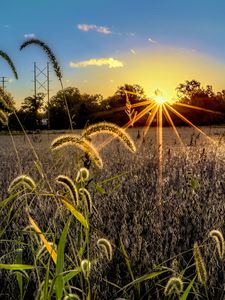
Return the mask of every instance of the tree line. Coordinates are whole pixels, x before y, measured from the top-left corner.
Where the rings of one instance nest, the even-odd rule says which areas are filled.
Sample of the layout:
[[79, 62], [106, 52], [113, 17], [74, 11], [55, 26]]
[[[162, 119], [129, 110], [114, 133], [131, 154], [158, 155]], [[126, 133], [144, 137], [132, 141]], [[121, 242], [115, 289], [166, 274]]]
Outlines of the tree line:
[[[39, 93], [35, 96], [26, 97], [22, 103], [20, 108], [15, 109], [16, 115], [8, 110], [9, 116], [9, 127], [14, 130], [20, 130], [21, 128], [18, 122], [17, 117], [18, 117], [26, 130], [48, 129], [70, 129], [68, 114], [68, 108], [71, 116], [73, 128], [83, 128], [88, 124], [103, 121], [108, 121], [116, 124], [122, 126], [142, 110], [145, 106], [132, 108], [132, 105], [138, 103], [147, 99], [143, 88], [137, 84], [125, 84], [118, 88], [112, 96], [105, 98], [100, 94], [90, 95], [85, 93], [81, 94], [78, 88], [74, 87], [68, 87], [57, 92], [49, 101], [49, 107], [46, 103], [44, 93]], [[186, 118], [197, 125], [208, 125], [225, 123], [225, 90], [218, 92], [214, 92], [212, 86], [203, 87], [199, 81], [194, 80], [188, 81], [178, 85], [176, 89], [177, 95], [177, 103], [184, 104], [183, 106], [177, 105], [176, 102], [170, 105]], [[11, 105], [16, 104], [10, 93], [4, 91], [0, 87], [0, 99]], [[171, 116], [175, 125], [184, 125], [184, 121], [171, 112]], [[144, 116], [133, 125], [136, 126], [144, 126], [148, 116]], [[164, 125], [168, 125], [167, 119], [164, 117]], [[7, 110], [1, 103], [0, 108]]]

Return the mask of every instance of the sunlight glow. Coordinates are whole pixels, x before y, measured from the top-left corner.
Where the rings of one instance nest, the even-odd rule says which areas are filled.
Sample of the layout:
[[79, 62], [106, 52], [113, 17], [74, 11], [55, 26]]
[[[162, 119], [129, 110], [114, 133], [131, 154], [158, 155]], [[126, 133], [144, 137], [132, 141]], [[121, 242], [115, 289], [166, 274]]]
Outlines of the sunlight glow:
[[[122, 128], [127, 129], [135, 124], [139, 120], [143, 117], [147, 115], [147, 119], [142, 131], [140, 144], [142, 144], [149, 130], [152, 123], [156, 124], [157, 134], [158, 164], [159, 168], [157, 190], [158, 198], [158, 206], [162, 208], [163, 202], [163, 137], [163, 124], [164, 118], [172, 128], [181, 145], [181, 149], [184, 150], [184, 144], [178, 131], [173, 121], [170, 113], [175, 114], [179, 118], [203, 135], [212, 142], [216, 143], [215, 141], [198, 127], [196, 126], [176, 109], [178, 107], [184, 107], [205, 112], [212, 113], [221, 114], [221, 112], [211, 110], [196, 106], [181, 103], [175, 99], [167, 100], [168, 98], [162, 96], [162, 92], [157, 89], [154, 96], [148, 98], [136, 103], [132, 104], [129, 101], [129, 97], [128, 100], [129, 108], [133, 110], [138, 109], [134, 115]], [[109, 143], [111, 142], [113, 138], [110, 138], [98, 146], [98, 151], [105, 147]], [[126, 105], [108, 111], [108, 112], [121, 111], [125, 110], [128, 106]], [[142, 96], [137, 93], [125, 91], [127, 98], [129, 94], [133, 95]]]
[[155, 95], [154, 100], [157, 104], [162, 105], [167, 102], [167, 99], [165, 98], [161, 95], [157, 96], [156, 97]]

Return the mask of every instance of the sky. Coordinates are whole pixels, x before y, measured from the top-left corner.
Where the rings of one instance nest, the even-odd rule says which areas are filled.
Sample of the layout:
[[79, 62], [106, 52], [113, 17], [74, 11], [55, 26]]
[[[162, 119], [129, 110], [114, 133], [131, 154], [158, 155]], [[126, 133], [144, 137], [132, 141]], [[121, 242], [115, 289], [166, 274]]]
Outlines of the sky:
[[[194, 79], [200, 81], [203, 86], [212, 85], [215, 91], [225, 88], [225, 0], [147, 0], [143, 1], [113, 0], [82, 0], [11, 0], [1, 2], [0, 19], [0, 49], [9, 55], [17, 68], [19, 79], [14, 79], [10, 69], [4, 60], [0, 58], [0, 76], [8, 76], [7, 90], [12, 94], [18, 105], [22, 102], [24, 98], [33, 94], [33, 63], [36, 62], [39, 68], [44, 68], [47, 62], [47, 57], [39, 47], [31, 46], [19, 52], [19, 47], [26, 39], [37, 38], [47, 43], [55, 54], [61, 66], [63, 73], [63, 82], [65, 87], [70, 86], [78, 87], [81, 92], [93, 94], [99, 93], [106, 97], [113, 94], [118, 87], [126, 83], [131, 84], [140, 84], [148, 96], [152, 95], [157, 88], [162, 92], [164, 96], [170, 98], [175, 97], [175, 89], [179, 83]], [[50, 72], [50, 95], [52, 96], [61, 88], [53, 70]]]

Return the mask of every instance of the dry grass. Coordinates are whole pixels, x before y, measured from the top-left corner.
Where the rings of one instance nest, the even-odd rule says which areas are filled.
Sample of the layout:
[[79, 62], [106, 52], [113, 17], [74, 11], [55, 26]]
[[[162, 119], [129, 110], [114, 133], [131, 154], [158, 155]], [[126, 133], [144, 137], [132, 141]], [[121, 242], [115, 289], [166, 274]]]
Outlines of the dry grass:
[[[225, 171], [224, 163], [225, 159], [223, 129], [218, 128], [204, 129], [220, 143], [216, 145], [195, 133], [189, 128], [179, 128], [185, 147], [184, 152], [170, 129], [165, 128], [164, 142], [163, 189], [162, 188], [163, 207], [157, 207], [157, 200], [158, 155], [154, 128], [149, 134], [136, 154], [130, 154], [116, 139], [99, 153], [104, 161], [104, 170], [97, 170], [93, 165], [90, 170], [90, 177], [93, 178], [89, 185], [93, 203], [96, 209], [90, 219], [91, 229], [91, 253], [94, 257], [99, 251], [95, 245], [97, 240], [104, 237], [112, 243], [113, 249], [113, 256], [112, 261], [99, 263], [93, 267], [91, 278], [93, 289], [98, 295], [96, 299], [113, 299], [117, 289], [109, 284], [106, 280], [123, 286], [132, 280], [127, 268], [121, 249], [119, 241], [122, 240], [130, 260], [133, 273], [135, 277], [151, 272], [155, 266], [162, 265], [174, 269], [174, 277], [194, 262], [192, 249], [195, 241], [200, 244], [205, 242], [201, 252], [204, 257], [208, 274], [208, 290], [210, 299], [219, 299], [223, 290], [224, 278], [221, 274], [222, 263], [218, 259], [213, 241], [207, 238], [209, 233], [213, 229], [218, 229], [225, 234], [225, 204]], [[43, 178], [47, 177], [48, 181], [55, 191], [59, 188], [53, 181], [61, 173], [74, 179], [78, 170], [83, 164], [83, 154], [79, 151], [72, 155], [67, 155], [51, 153], [49, 149], [51, 142], [56, 136], [44, 134], [38, 140], [33, 142], [40, 160], [34, 164], [34, 157], [26, 141], [20, 136], [15, 136], [14, 140], [19, 154], [20, 162], [18, 162], [9, 137], [0, 135], [0, 189], [1, 199], [5, 199], [8, 195], [7, 190], [10, 182], [22, 172], [32, 177], [38, 185], [37, 189], [48, 191], [49, 186]], [[48, 200], [37, 195], [26, 200], [31, 205], [32, 213], [40, 227], [47, 232], [49, 239], [53, 239], [49, 228], [63, 228], [63, 218], [60, 210], [54, 201], [50, 206]], [[12, 213], [16, 215], [0, 239], [11, 240], [21, 240], [28, 243], [30, 238], [20, 230], [29, 224], [23, 213], [22, 200], [14, 206]], [[142, 299], [163, 299], [163, 288], [154, 284], [157, 280], [153, 282], [146, 282], [141, 289]], [[0, 280], [2, 284], [1, 293], [9, 296], [12, 291], [16, 292], [15, 283], [4, 271], [0, 271]], [[16, 248], [12, 242], [0, 243], [0, 251], [1, 263], [7, 262], [14, 254], [2, 256]], [[195, 277], [195, 270], [193, 266], [185, 271], [185, 280]], [[140, 143], [140, 139], [136, 139], [138, 130], [131, 129], [129, 133], [134, 137], [136, 143]], [[131, 290], [125, 296], [129, 299], [136, 299], [135, 291]], [[118, 178], [102, 184], [102, 182], [121, 173], [125, 174]], [[98, 137], [92, 141], [98, 145], [106, 137]], [[29, 285], [30, 293], [35, 293], [36, 283]], [[166, 285], [168, 277], [160, 279], [162, 286]], [[25, 246], [27, 256], [24, 260], [28, 262], [30, 253]], [[104, 189], [107, 193], [100, 193], [96, 186]], [[41, 168], [37, 166], [41, 163], [46, 174], [42, 174]], [[74, 248], [76, 243], [76, 229], [74, 229]], [[199, 286], [199, 293], [203, 292], [201, 286]], [[2, 228], [3, 218], [0, 222]], [[69, 246], [66, 251], [71, 251]], [[65, 219], [68, 213], [64, 213]]]

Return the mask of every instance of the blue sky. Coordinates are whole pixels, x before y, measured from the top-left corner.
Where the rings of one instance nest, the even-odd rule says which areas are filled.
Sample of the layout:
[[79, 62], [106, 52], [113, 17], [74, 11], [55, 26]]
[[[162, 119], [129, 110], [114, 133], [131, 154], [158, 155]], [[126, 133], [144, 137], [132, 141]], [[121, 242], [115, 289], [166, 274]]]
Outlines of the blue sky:
[[[101, 93], [105, 96], [112, 94], [120, 84], [129, 83], [141, 83], [149, 95], [156, 88], [164, 90], [171, 96], [176, 85], [184, 80], [194, 78], [205, 84], [211, 84], [217, 89], [223, 88], [223, 76], [225, 76], [225, 1], [181, 0], [157, 1], [153, 0], [137, 1], [115, 1], [45, 0], [34, 1], [22, 0], [10, 0], [1, 3], [0, 20], [0, 49], [8, 53], [15, 63], [19, 74], [19, 81], [12, 80], [12, 75], [8, 67], [3, 60], [0, 60], [0, 76], [8, 76], [11, 82], [6, 87], [20, 103], [24, 97], [32, 94], [32, 65], [35, 60], [41, 68], [46, 62], [46, 57], [40, 50], [32, 46], [20, 52], [19, 47], [26, 37], [34, 36], [46, 42], [54, 51], [62, 67], [65, 85], [77, 86], [82, 92]], [[53, 73], [51, 73], [51, 96], [59, 89], [59, 85]]]

